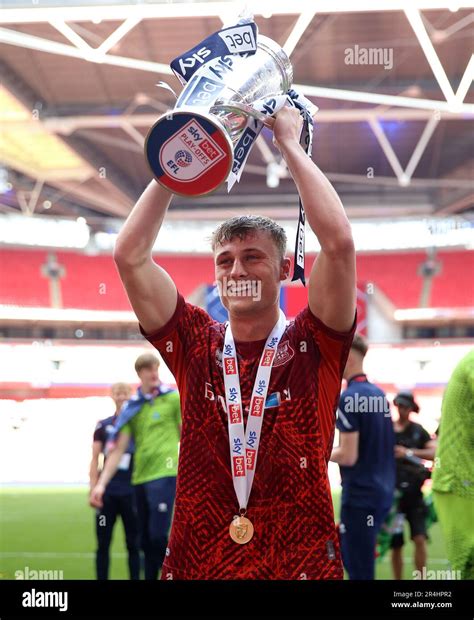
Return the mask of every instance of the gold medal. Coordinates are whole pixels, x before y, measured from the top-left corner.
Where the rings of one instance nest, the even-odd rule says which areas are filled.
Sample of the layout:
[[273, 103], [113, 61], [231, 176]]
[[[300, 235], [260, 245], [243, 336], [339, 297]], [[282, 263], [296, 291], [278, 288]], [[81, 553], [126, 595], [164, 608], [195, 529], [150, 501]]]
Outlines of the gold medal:
[[254, 529], [253, 525], [249, 519], [243, 516], [236, 515], [230, 525], [229, 530], [230, 535], [233, 541], [239, 544], [245, 544], [249, 542], [253, 537]]

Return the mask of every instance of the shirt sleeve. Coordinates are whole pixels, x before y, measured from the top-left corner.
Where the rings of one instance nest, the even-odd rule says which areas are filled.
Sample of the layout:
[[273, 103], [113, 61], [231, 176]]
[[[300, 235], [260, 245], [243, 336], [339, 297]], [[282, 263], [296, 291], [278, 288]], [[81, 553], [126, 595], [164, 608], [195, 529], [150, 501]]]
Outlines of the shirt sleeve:
[[359, 412], [349, 411], [350, 407], [348, 405], [349, 399], [354, 397], [346, 392], [341, 395], [341, 396], [337, 413], [336, 427], [341, 432], [358, 432], [360, 429], [360, 421]]
[[425, 447], [427, 443], [431, 440], [431, 437], [429, 433], [422, 426], [419, 439], [419, 444], [420, 445], [417, 447], [421, 449]]
[[308, 305], [295, 318], [296, 333], [300, 341], [300, 348], [305, 345], [310, 351], [310, 346], [314, 345], [319, 353], [319, 364], [315, 358], [314, 362], [317, 367], [318, 412], [322, 436], [328, 451], [332, 445], [335, 421], [335, 413], [339, 400], [343, 372], [356, 328], [357, 318], [356, 312], [352, 328], [347, 332], [339, 332], [326, 325], [311, 312]]
[[207, 337], [207, 328], [214, 323], [211, 317], [202, 309], [186, 302], [180, 293], [178, 295], [177, 305], [173, 315], [166, 325], [152, 333], [146, 333], [140, 324], [139, 327], [141, 334], [159, 351], [165, 362], [173, 374], [180, 392], [184, 394], [186, 385], [186, 373], [187, 363], [196, 347], [200, 346]]
[[93, 441], [98, 441], [104, 444], [106, 439], [105, 436], [105, 429], [103, 424], [102, 421], [99, 421], [96, 426], [93, 436]]

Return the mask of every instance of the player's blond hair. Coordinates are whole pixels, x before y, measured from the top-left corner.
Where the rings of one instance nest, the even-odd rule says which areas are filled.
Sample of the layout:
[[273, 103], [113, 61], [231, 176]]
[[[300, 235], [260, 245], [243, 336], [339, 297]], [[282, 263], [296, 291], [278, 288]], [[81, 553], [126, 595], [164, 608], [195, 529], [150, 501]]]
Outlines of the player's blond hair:
[[264, 216], [250, 215], [242, 215], [233, 217], [224, 221], [213, 233], [211, 239], [212, 250], [215, 251], [217, 246], [229, 241], [236, 237], [242, 240], [256, 231], [266, 231], [271, 237], [276, 245], [281, 259], [285, 257], [286, 252], [287, 238], [285, 230], [272, 219]]
[[112, 383], [110, 390], [112, 395], [113, 394], [119, 390], [123, 390], [125, 391], [129, 394], [131, 394], [131, 387], [128, 383], [122, 382], [117, 382], [113, 384]]

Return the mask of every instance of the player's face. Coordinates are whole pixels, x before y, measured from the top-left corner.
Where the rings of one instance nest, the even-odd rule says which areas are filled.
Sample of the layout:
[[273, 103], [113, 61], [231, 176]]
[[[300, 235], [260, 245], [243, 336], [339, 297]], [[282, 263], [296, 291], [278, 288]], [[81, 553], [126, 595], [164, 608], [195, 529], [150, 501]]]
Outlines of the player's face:
[[142, 368], [138, 374], [139, 377], [143, 386], [150, 388], [158, 385], [159, 381], [158, 369], [158, 365]]
[[119, 388], [114, 388], [112, 391], [112, 398], [116, 406], [117, 410], [120, 410], [123, 405], [125, 401], [129, 400], [130, 396], [130, 390], [121, 387]]
[[237, 237], [217, 247], [215, 253], [215, 275], [222, 303], [230, 313], [252, 315], [278, 302], [281, 281], [285, 280], [288, 276], [290, 259], [281, 259], [276, 244], [266, 231], [255, 231], [241, 240]]
[[400, 418], [400, 419], [404, 421], [408, 419], [411, 409], [408, 407], [404, 405], [400, 404], [397, 406]]

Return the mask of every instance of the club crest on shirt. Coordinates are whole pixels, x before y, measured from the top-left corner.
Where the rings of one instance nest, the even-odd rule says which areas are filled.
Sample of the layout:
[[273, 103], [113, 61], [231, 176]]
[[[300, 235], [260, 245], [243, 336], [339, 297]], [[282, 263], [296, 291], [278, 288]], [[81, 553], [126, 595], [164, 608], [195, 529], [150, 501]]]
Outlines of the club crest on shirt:
[[219, 368], [222, 368], [222, 349], [217, 348], [215, 353], [215, 357], [216, 363]]
[[285, 364], [294, 357], [294, 351], [291, 346], [288, 340], [280, 343], [277, 350], [273, 364], [273, 368], [274, 367], [280, 366]]

